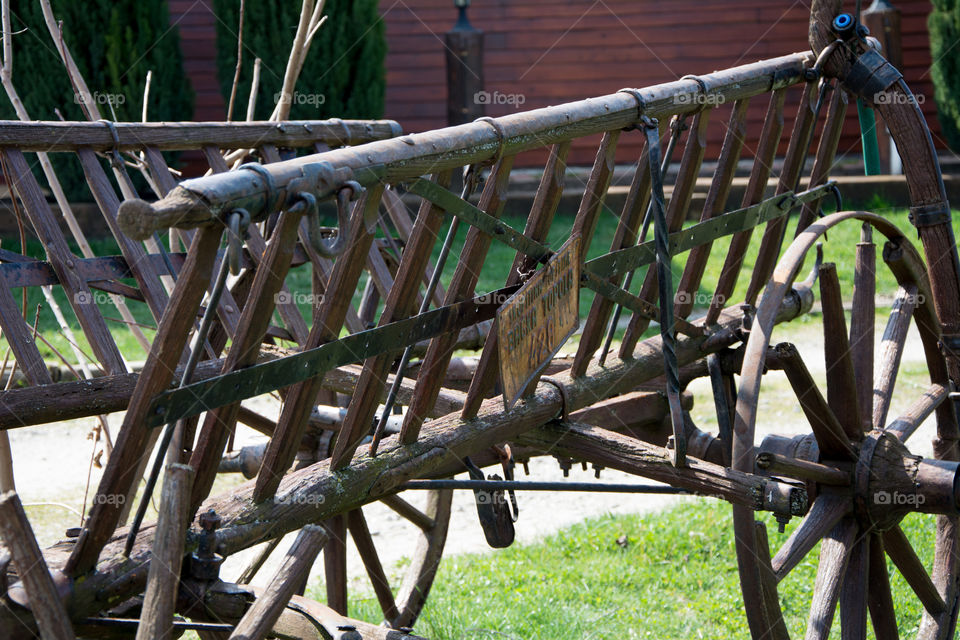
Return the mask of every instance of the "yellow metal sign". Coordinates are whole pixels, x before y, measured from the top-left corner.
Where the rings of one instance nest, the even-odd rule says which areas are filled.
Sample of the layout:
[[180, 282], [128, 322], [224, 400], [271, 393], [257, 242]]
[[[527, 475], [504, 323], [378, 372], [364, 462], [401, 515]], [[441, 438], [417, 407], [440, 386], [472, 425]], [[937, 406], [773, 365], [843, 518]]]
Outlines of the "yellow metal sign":
[[549, 362], [579, 325], [579, 309], [580, 251], [581, 242], [579, 235], [572, 238], [497, 311], [498, 341], [501, 381], [505, 406], [509, 408], [519, 400], [528, 384]]

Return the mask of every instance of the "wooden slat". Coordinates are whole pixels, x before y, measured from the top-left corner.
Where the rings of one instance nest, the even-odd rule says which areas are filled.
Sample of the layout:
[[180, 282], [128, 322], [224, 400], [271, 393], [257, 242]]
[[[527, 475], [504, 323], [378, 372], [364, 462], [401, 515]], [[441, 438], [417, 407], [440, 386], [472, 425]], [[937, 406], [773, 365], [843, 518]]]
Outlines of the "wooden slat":
[[[428, 268], [429, 258], [438, 238], [445, 218], [443, 210], [424, 199], [401, 258], [401, 262], [395, 282], [385, 296], [385, 306], [379, 320], [380, 326], [396, 320], [406, 318], [417, 311], [416, 294], [424, 271]], [[382, 399], [390, 368], [400, 351], [366, 359], [360, 378], [353, 393], [341, 435], [336, 442], [331, 461], [332, 468], [337, 468], [349, 462], [359, 442], [369, 431], [370, 425], [375, 417], [378, 404]], [[437, 184], [445, 188], [449, 187], [451, 180], [451, 172], [445, 172], [433, 178]], [[288, 452], [286, 466], [293, 460]]]
[[[715, 172], [706, 197], [700, 220], [705, 221], [723, 213], [725, 209], [730, 190], [747, 133], [746, 126], [748, 100], [742, 100], [734, 104], [730, 118], [726, 125], [726, 132]], [[705, 271], [713, 243], [711, 242], [693, 248], [687, 257], [675, 298], [674, 311], [677, 317], [686, 318], [692, 311], [701, 280]]]
[[[545, 241], [562, 195], [567, 156], [570, 147], [570, 143], [560, 143], [552, 147], [524, 231], [525, 236], [539, 242]], [[480, 359], [468, 390], [466, 402], [461, 417], [468, 418], [476, 415], [480, 405], [494, 387], [499, 377], [499, 355], [497, 326], [495, 322], [484, 344]], [[506, 281], [507, 286], [519, 283], [521, 273], [527, 272], [536, 266], [524, 255], [518, 252], [515, 257]]]
[[[241, 315], [237, 332], [223, 368], [223, 374], [256, 363], [260, 346], [269, 326], [275, 307], [275, 300], [289, 270], [297, 235], [301, 214], [285, 211], [281, 215], [276, 229], [267, 247], [267, 251], [254, 277], [250, 295]], [[196, 508], [208, 494], [215, 480], [218, 464], [231, 433], [235, 430], [239, 401], [207, 413], [198, 438], [198, 442], [191, 458], [191, 464], [197, 471], [191, 504]]]
[[123, 233], [117, 224], [117, 213], [120, 203], [95, 153], [90, 148], [80, 148], [77, 153], [91, 191], [108, 225], [133, 276], [136, 280], [139, 289], [155, 320], [159, 322], [166, 307], [169, 298], [159, 279], [159, 273], [152, 262], [145, 259], [146, 252], [141, 244], [132, 240]]
[[[814, 160], [809, 181], [808, 188], [813, 188], [826, 183], [834, 166], [834, 162], [848, 107], [848, 98], [845, 90], [836, 87], [831, 98], [826, 120]], [[798, 235], [815, 219], [823, 199], [819, 199], [803, 204], [795, 233]]]
[[345, 616], [348, 610], [348, 577], [347, 573], [346, 524], [346, 518], [342, 514], [329, 519], [326, 524], [330, 537], [324, 549], [325, 582], [327, 597], [327, 606]]
[[[383, 205], [399, 236], [405, 243], [409, 243], [413, 231], [414, 223], [403, 201], [393, 188], [387, 188], [384, 192]], [[445, 289], [441, 283], [437, 283], [432, 302], [436, 306], [442, 306], [445, 295]], [[424, 286], [428, 285], [435, 268], [432, 261], [428, 261], [428, 265], [422, 276]]]
[[891, 401], [909, 328], [918, 299], [918, 291], [916, 286], [910, 285], [898, 289], [881, 341], [879, 365], [872, 401], [868, 408], [872, 406], [872, 423], [875, 428], [885, 428]]
[[12, 174], [9, 178], [13, 183], [37, 235], [44, 247], [49, 261], [57, 274], [69, 302], [98, 360], [107, 372], [114, 374], [125, 372], [125, 364], [106, 323], [101, 315], [88, 285], [74, 270], [75, 262], [78, 258], [72, 254], [38, 184], [35, 179], [22, 152], [18, 149], [4, 148], [2, 154], [6, 164]]
[[[294, 337], [298, 343], [302, 343], [306, 338], [308, 331], [306, 324], [287, 286], [284, 284], [281, 289], [282, 295], [277, 295], [277, 307], [286, 327]], [[265, 240], [256, 225], [250, 225], [247, 230], [246, 246], [253, 261], [259, 265], [266, 253], [267, 248]], [[204, 148], [204, 153], [210, 167], [214, 173], [219, 173], [230, 169], [217, 149], [208, 146]]]
[[145, 415], [155, 395], [169, 387], [174, 371], [182, 353], [210, 278], [222, 229], [209, 228], [197, 233], [164, 317], [160, 324], [132, 397], [113, 452], [104, 471], [93, 506], [84, 531], [77, 543], [64, 570], [71, 575], [80, 575], [93, 568], [101, 549], [113, 533], [119, 517], [121, 507], [116, 500], [106, 500], [107, 495], [127, 495], [134, 481], [139, 479], [135, 472], [141, 457], [148, 453], [144, 448], [151, 432], [144, 425]]
[[52, 383], [52, 379], [41, 354], [38, 349], [31, 329], [27, 324], [7, 282], [0, 273], [0, 326], [2, 334], [14, 355], [18, 365], [31, 385], [43, 385]]
[[[363, 218], [368, 208], [376, 210], [383, 190], [382, 186], [370, 188], [357, 204], [354, 212], [346, 251], [337, 258], [320, 306], [314, 314], [314, 322], [302, 349], [312, 349], [338, 337], [343, 324], [373, 239], [372, 235], [367, 232]], [[258, 476], [255, 491], [259, 502], [273, 495], [280, 480], [292, 460], [291, 450], [296, 451], [323, 382], [323, 376], [317, 376], [290, 388], [279, 417], [276, 432], [267, 450]]]
[[[442, 335], [432, 340], [423, 361], [417, 383], [417, 388], [406, 413], [400, 436], [401, 442], [410, 443], [415, 441], [422, 425], [437, 397], [458, 335]], [[491, 242], [491, 237], [475, 228], [469, 228], [456, 270], [446, 293], [444, 305], [457, 303], [472, 297]], [[506, 156], [496, 163], [489, 176], [479, 202], [479, 208], [493, 217], [499, 218], [504, 207], [510, 172], [515, 156]]]
[[75, 637], [65, 605], [53, 580], [17, 494], [11, 491], [0, 496], [0, 535], [9, 549], [20, 580], [29, 599], [31, 611], [39, 629], [41, 637], [45, 640], [73, 640]]
[[180, 464], [171, 464], [166, 467], [157, 523], [142, 612], [135, 640], [166, 640], [174, 638], [173, 617], [177, 599], [186, 535], [190, 522], [188, 510], [191, 485], [194, 473], [191, 467]]
[[[759, 203], [763, 199], [784, 126], [783, 111], [786, 93], [786, 89], [779, 89], [771, 95], [763, 128], [742, 205], [746, 207]], [[734, 293], [736, 283], [743, 265], [743, 261], [753, 233], [753, 228], [743, 232], [735, 234], [731, 241], [705, 320], [707, 326], [714, 324]]]
[[862, 430], [869, 431], [872, 427], [872, 419], [875, 333], [876, 281], [876, 247], [872, 241], [872, 231], [869, 223], [864, 223], [861, 230], [861, 238], [856, 248], [855, 267], [849, 342], [857, 389], [857, 403]]
[[[649, 170], [649, 154], [644, 143], [617, 228], [611, 246], [611, 252], [634, 245], [637, 241], [639, 229], [649, 204], [651, 193], [651, 178]], [[590, 359], [600, 346], [614, 303], [604, 296], [596, 295], [585, 323], [572, 367], [575, 375], [583, 375]], [[619, 287], [622, 283], [620, 276], [609, 280], [611, 284]], [[660, 125], [661, 135], [666, 129], [666, 119]]]
[[[804, 167], [809, 150], [809, 144], [816, 124], [815, 111], [817, 96], [817, 84], [811, 81], [804, 89], [794, 124], [776, 192], [781, 194], [795, 189]], [[759, 293], [766, 284], [773, 272], [784, 237], [788, 218], [784, 216], [767, 223], [746, 294], [746, 302], [751, 305], [755, 304]]]

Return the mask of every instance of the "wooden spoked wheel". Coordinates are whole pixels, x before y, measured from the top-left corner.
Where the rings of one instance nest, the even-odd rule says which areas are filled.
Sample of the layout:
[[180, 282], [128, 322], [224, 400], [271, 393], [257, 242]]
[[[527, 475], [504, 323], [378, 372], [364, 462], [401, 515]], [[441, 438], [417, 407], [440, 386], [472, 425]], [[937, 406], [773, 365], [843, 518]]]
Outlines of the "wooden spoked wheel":
[[383, 619], [391, 628], [413, 627], [425, 603], [438, 569], [448, 531], [452, 499], [452, 490], [428, 491], [425, 507], [421, 510], [398, 495], [387, 497], [380, 501], [415, 526], [418, 531], [414, 545], [405, 530], [385, 537], [382, 545], [400, 545], [413, 551], [398, 588], [392, 586], [378, 552], [362, 509], [356, 509], [327, 521], [330, 538], [323, 549], [327, 606], [346, 616], [348, 584], [346, 539], [350, 537], [356, 547], [383, 614]]
[[[958, 533], [955, 453], [935, 443], [933, 460], [911, 455], [909, 438], [928, 415], [936, 414], [938, 433], [950, 433], [956, 426], [945, 362], [938, 345], [938, 326], [923, 261], [900, 230], [879, 216], [863, 212], [844, 212], [825, 217], [799, 235], [784, 255], [763, 296], [748, 340], [737, 403], [732, 466], [745, 472], [764, 466], [775, 475], [807, 483], [811, 507], [780, 548], [770, 550], [766, 527], [750, 509], [734, 507], [736, 548], [747, 617], [754, 638], [788, 638], [777, 587], [819, 542], [820, 556], [806, 631], [807, 640], [828, 638], [838, 608], [843, 639], [867, 638], [868, 613], [877, 639], [898, 638], [898, 613], [894, 607], [886, 561], [890, 558], [923, 607], [923, 619], [908, 622], [924, 640], [952, 638], [957, 619]], [[795, 346], [770, 344], [776, 309], [788, 295], [810, 249], [828, 229], [846, 220], [861, 220], [868, 240], [871, 227], [888, 239], [882, 253], [885, 266], [895, 277], [901, 289], [882, 334], [877, 333], [877, 376], [874, 380], [875, 273], [878, 267], [871, 242], [858, 244], [852, 315], [848, 332], [836, 268], [828, 263], [818, 270], [823, 319], [826, 393], [817, 388]], [[813, 433], [793, 438], [771, 436], [755, 443], [758, 400], [763, 372], [767, 361], [782, 368]], [[909, 324], [918, 326], [932, 385], [917, 392], [908, 410], [894, 421], [888, 414]], [[931, 527], [937, 527], [933, 569], [924, 566], [899, 523], [909, 512], [928, 512]]]

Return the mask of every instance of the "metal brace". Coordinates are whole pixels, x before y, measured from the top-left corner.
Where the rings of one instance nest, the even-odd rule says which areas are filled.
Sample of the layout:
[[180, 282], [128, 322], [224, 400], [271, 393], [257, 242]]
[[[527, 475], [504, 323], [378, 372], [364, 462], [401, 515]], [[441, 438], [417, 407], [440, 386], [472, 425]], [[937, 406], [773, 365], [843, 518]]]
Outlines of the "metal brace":
[[933, 226], [951, 222], [951, 212], [949, 206], [942, 202], [936, 203], [911, 207], [910, 206], [908, 218], [912, 225], [919, 228]]
[[[493, 490], [475, 489], [474, 493], [477, 506], [478, 516], [487, 542], [493, 548], [505, 548], [510, 546], [515, 539], [514, 516], [502, 489]], [[464, 462], [472, 479], [478, 481], [502, 481], [496, 473], [485, 478], [483, 471], [472, 462], [469, 457], [465, 457]]]

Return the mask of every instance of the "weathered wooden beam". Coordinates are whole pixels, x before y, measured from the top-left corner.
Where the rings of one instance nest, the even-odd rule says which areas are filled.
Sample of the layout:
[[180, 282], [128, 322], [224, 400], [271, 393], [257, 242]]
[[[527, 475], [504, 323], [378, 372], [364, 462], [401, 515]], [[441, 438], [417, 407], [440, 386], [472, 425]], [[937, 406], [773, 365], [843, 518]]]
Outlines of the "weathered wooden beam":
[[231, 635], [229, 640], [261, 640], [270, 632], [293, 595], [297, 586], [308, 574], [320, 550], [328, 540], [328, 535], [322, 526], [308, 525], [302, 529], [268, 586], [244, 615]]
[[[75, 151], [83, 146], [99, 151], [111, 151], [116, 148], [122, 151], [140, 151], [146, 146], [153, 146], [160, 150], [180, 150], [197, 149], [212, 143], [226, 149], [253, 147], [267, 143], [290, 147], [307, 147], [320, 140], [339, 145], [352, 145], [399, 136], [403, 132], [397, 122], [386, 120], [321, 120], [315, 121], [262, 122], [198, 122], [112, 123], [110, 128], [99, 122], [0, 122], [0, 146], [16, 147], [25, 152], [56, 152]], [[119, 139], [119, 146], [114, 139], [111, 129], [115, 130]]]
[[[641, 110], [634, 96], [626, 92], [505, 116], [497, 119], [496, 127], [487, 122], [476, 122], [364, 145], [362, 150], [346, 147], [323, 153], [322, 160], [337, 168], [356, 172], [376, 166], [381, 170], [362, 179], [372, 181], [384, 180], [391, 183], [508, 156], [578, 137], [621, 129], [635, 124], [641, 115], [658, 118], [699, 109], [700, 83], [689, 78], [639, 90], [645, 107]], [[142, 202], [124, 203], [131, 217], [131, 229], [153, 230], [175, 225], [182, 227], [216, 224], [220, 213], [244, 202], [255, 215], [262, 210], [268, 196], [266, 185], [253, 186], [249, 176], [237, 171], [228, 183], [218, 181], [217, 198], [198, 197], [199, 182], [191, 185], [192, 191], [181, 186], [154, 207]], [[794, 84], [801, 79], [811, 54], [799, 53], [700, 76], [714, 95], [722, 95], [726, 101], [735, 101]], [[303, 175], [303, 165], [320, 161], [322, 156], [305, 156], [265, 166], [271, 176], [276, 196], [285, 200], [290, 183]], [[122, 207], [121, 220], [126, 216]]]
[[736, 471], [727, 467], [689, 457], [687, 466], [677, 467], [673, 464], [671, 451], [602, 428], [570, 422], [549, 424], [519, 435], [518, 442], [557, 454], [567, 456], [649, 478], [677, 487], [721, 498], [733, 504], [738, 504], [758, 510], [770, 510], [795, 516], [804, 514], [808, 506], [806, 494], [778, 481]]
[[186, 536], [190, 521], [188, 510], [190, 493], [194, 473], [191, 467], [179, 463], [166, 466], [158, 518], [142, 612], [135, 640], [170, 640], [176, 637], [172, 623], [176, 603]]

